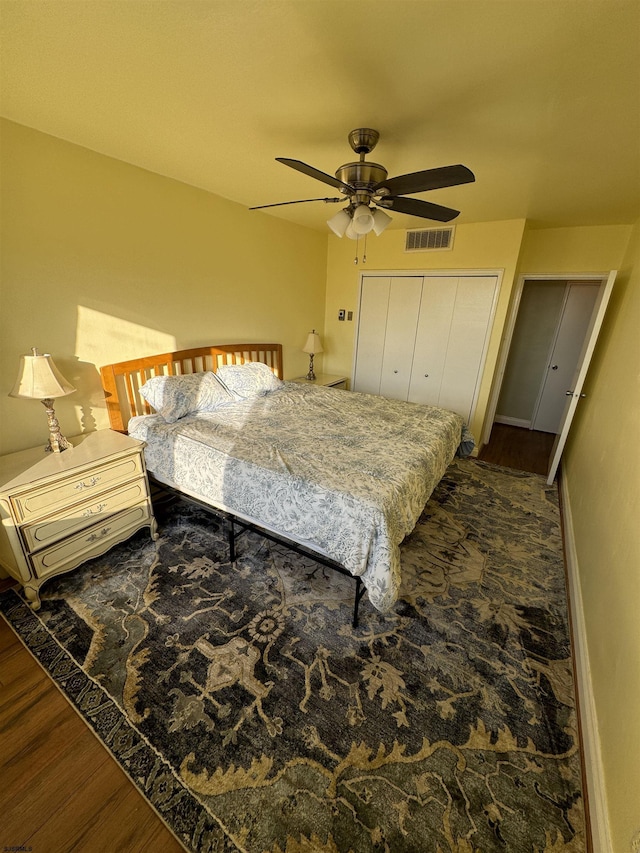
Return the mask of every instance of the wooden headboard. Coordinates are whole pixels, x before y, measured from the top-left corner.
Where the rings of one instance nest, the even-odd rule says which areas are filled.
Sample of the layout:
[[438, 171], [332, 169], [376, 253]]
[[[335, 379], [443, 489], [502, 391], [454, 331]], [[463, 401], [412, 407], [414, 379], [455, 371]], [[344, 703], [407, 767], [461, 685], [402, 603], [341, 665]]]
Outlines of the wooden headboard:
[[126, 432], [129, 419], [135, 415], [150, 414], [152, 409], [139, 393], [139, 389], [151, 377], [161, 375], [178, 375], [208, 371], [215, 372], [221, 364], [241, 364], [247, 362], [261, 362], [267, 364], [278, 378], [283, 378], [282, 346], [278, 344], [249, 344], [228, 344], [201, 347], [149, 356], [104, 366], [100, 368], [111, 428], [117, 431]]

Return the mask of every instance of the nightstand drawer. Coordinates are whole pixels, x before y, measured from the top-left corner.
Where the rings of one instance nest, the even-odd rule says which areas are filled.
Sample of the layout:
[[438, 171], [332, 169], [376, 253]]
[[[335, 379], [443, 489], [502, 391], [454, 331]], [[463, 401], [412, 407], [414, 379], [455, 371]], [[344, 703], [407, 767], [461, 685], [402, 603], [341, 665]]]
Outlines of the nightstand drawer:
[[93, 557], [101, 554], [114, 544], [122, 541], [124, 531], [130, 528], [132, 531], [149, 523], [151, 518], [148, 505], [146, 502], [122, 512], [86, 529], [81, 533], [63, 540], [32, 555], [31, 559], [37, 578], [42, 579], [62, 569], [66, 571]]
[[22, 534], [28, 551], [34, 551], [86, 527], [115, 513], [146, 500], [147, 488], [145, 478], [140, 479], [89, 501], [85, 501], [38, 522], [33, 523], [22, 528]]
[[103, 466], [93, 467], [83, 472], [79, 471], [74, 476], [48, 482], [45, 486], [31, 490], [23, 495], [17, 494], [12, 495], [12, 502], [16, 516], [22, 523], [56, 511], [59, 508], [67, 508], [75, 501], [80, 502], [92, 495], [98, 494], [105, 489], [144, 475], [140, 454], [137, 453]]

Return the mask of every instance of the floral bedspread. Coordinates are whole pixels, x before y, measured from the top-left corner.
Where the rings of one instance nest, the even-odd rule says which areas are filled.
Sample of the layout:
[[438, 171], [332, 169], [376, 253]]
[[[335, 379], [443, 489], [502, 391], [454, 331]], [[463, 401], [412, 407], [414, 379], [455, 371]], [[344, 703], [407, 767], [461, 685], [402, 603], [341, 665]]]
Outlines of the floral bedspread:
[[413, 529], [429, 497], [455, 455], [463, 435], [463, 418], [444, 409], [390, 400], [377, 396], [285, 381], [280, 389], [252, 399], [230, 403], [213, 412], [192, 414], [168, 425], [159, 415], [136, 417], [129, 422], [129, 434], [146, 442], [145, 455], [148, 470], [156, 479], [278, 532], [291, 539], [311, 545], [344, 566], [352, 574], [361, 577], [373, 606], [384, 612], [397, 600], [400, 584], [400, 543]]

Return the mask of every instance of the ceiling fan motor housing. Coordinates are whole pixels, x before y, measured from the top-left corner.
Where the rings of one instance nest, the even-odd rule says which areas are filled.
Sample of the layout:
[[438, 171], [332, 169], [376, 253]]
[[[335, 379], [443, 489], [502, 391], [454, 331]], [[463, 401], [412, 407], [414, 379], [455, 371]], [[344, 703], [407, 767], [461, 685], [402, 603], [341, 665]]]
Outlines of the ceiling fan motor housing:
[[369, 193], [376, 185], [386, 179], [388, 172], [382, 165], [371, 162], [358, 161], [349, 163], [343, 165], [336, 171], [335, 175], [338, 180], [353, 187], [357, 190], [362, 190]]

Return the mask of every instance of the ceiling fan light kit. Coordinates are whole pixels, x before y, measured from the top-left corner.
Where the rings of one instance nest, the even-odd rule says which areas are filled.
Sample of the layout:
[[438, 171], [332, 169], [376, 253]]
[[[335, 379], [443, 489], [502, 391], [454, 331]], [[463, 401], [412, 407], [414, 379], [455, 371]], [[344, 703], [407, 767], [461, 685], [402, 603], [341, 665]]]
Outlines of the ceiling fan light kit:
[[472, 171], [461, 164], [430, 169], [389, 178], [387, 171], [382, 165], [365, 161], [365, 156], [371, 152], [379, 140], [379, 132], [371, 128], [357, 128], [348, 134], [349, 143], [360, 159], [340, 166], [333, 177], [298, 160], [277, 157], [277, 161], [339, 190], [344, 197], [307, 199], [258, 206], [249, 209], [255, 209], [315, 201], [327, 203], [340, 203], [348, 199], [348, 205], [327, 221], [329, 228], [339, 237], [346, 236], [354, 240], [372, 231], [378, 236], [393, 220], [384, 210], [394, 210], [400, 213], [436, 221], [447, 222], [459, 215], [459, 211], [429, 202], [413, 199], [402, 198], [402, 196], [472, 182], [476, 179]]

